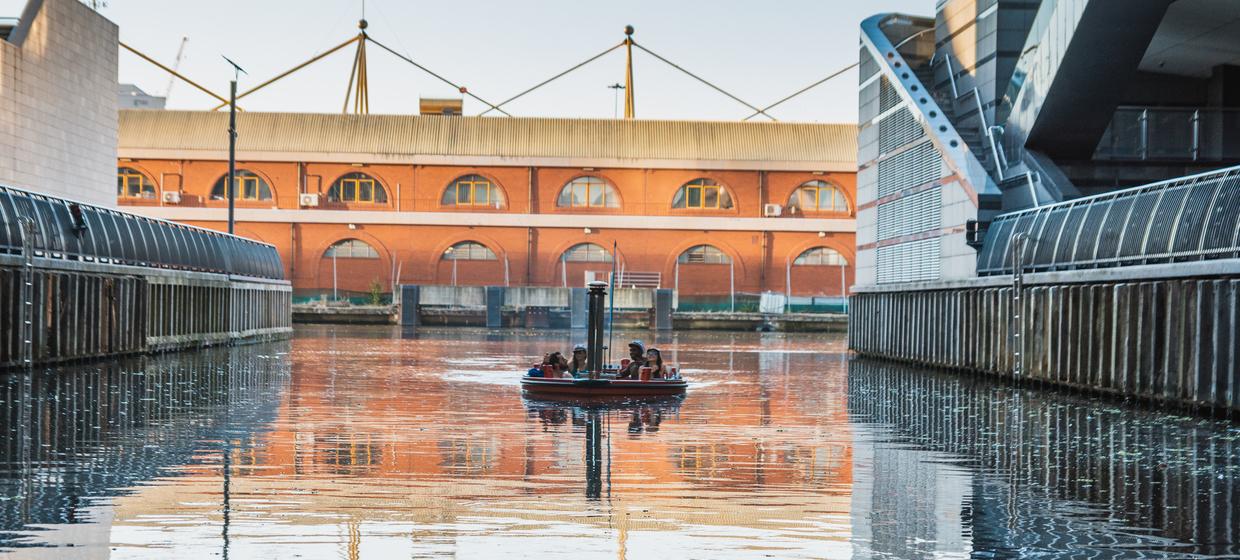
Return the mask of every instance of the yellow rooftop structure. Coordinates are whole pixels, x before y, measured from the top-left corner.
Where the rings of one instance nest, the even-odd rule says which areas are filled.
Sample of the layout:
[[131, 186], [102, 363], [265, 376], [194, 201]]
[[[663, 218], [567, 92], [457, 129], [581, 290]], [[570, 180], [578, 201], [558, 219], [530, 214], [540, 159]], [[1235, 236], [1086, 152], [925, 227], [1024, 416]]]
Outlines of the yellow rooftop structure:
[[[238, 159], [245, 161], [299, 161], [463, 165], [682, 168], [847, 172], [856, 170], [857, 126], [850, 124], [500, 117], [242, 112], [238, 114]], [[227, 112], [121, 110], [119, 118], [119, 157], [156, 159], [227, 159]]]

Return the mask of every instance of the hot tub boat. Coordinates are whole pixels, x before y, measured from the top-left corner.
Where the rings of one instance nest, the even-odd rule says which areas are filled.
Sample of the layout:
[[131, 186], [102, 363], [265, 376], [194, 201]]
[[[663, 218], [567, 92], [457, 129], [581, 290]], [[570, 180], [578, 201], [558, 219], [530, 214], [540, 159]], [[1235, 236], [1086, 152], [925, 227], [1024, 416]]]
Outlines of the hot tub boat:
[[[655, 378], [650, 375], [650, 368], [642, 368], [639, 379], [617, 378], [617, 367], [606, 367], [592, 375], [564, 378], [556, 376], [553, 366], [536, 365], [521, 378], [522, 389], [526, 394], [543, 398], [587, 399], [593, 397], [643, 397], [681, 395], [685, 393], [688, 383], [680, 376], [677, 368], [670, 368], [670, 375], [665, 378]], [[606, 294], [606, 284], [602, 282], [590, 282], [588, 297], [587, 357], [589, 364], [605, 363], [603, 359], [603, 301]], [[622, 362], [621, 367], [628, 365]]]

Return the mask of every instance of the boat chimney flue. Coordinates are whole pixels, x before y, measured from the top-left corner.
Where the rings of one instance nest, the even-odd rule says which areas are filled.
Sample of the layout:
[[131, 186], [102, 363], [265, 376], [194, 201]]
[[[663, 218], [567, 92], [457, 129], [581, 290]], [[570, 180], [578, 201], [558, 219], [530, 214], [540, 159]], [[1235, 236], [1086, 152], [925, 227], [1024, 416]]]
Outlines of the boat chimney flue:
[[596, 379], [600, 377], [601, 370], [605, 367], [603, 363], [604, 349], [604, 329], [605, 303], [607, 284], [601, 281], [594, 281], [589, 283], [588, 288], [587, 347], [587, 358], [591, 379]]

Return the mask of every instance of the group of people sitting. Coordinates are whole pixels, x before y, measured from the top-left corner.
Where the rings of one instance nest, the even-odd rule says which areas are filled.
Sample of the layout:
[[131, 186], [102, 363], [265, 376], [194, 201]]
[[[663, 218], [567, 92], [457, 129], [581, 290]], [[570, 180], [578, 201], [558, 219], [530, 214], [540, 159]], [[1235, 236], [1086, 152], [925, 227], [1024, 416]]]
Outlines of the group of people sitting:
[[[616, 378], [621, 379], [638, 379], [642, 368], [647, 367], [651, 368], [651, 378], [666, 378], [671, 376], [661, 357], [661, 352], [656, 348], [646, 349], [640, 340], [635, 340], [629, 343], [629, 361], [618, 370]], [[573, 348], [571, 360], [565, 358], [561, 352], [552, 352], [545, 354], [539, 369], [546, 369], [545, 366], [551, 366], [559, 377], [577, 377], [584, 374], [590, 370], [587, 358], [587, 348], [583, 345], [578, 345]]]

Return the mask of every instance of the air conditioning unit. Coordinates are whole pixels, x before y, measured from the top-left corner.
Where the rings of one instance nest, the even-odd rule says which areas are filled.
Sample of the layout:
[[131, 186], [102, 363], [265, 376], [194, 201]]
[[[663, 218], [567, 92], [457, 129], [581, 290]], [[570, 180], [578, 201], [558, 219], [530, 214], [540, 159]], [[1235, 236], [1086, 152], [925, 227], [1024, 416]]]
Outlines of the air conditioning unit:
[[782, 206], [778, 204], [771, 204], [769, 203], [764, 205], [763, 215], [767, 217], [777, 217], [782, 215]]
[[301, 193], [299, 196], [299, 205], [305, 207], [315, 207], [319, 206], [319, 193]]
[[181, 200], [181, 195], [180, 191], [164, 191], [162, 194], [162, 199], [164, 203], [169, 204], [179, 204]]

